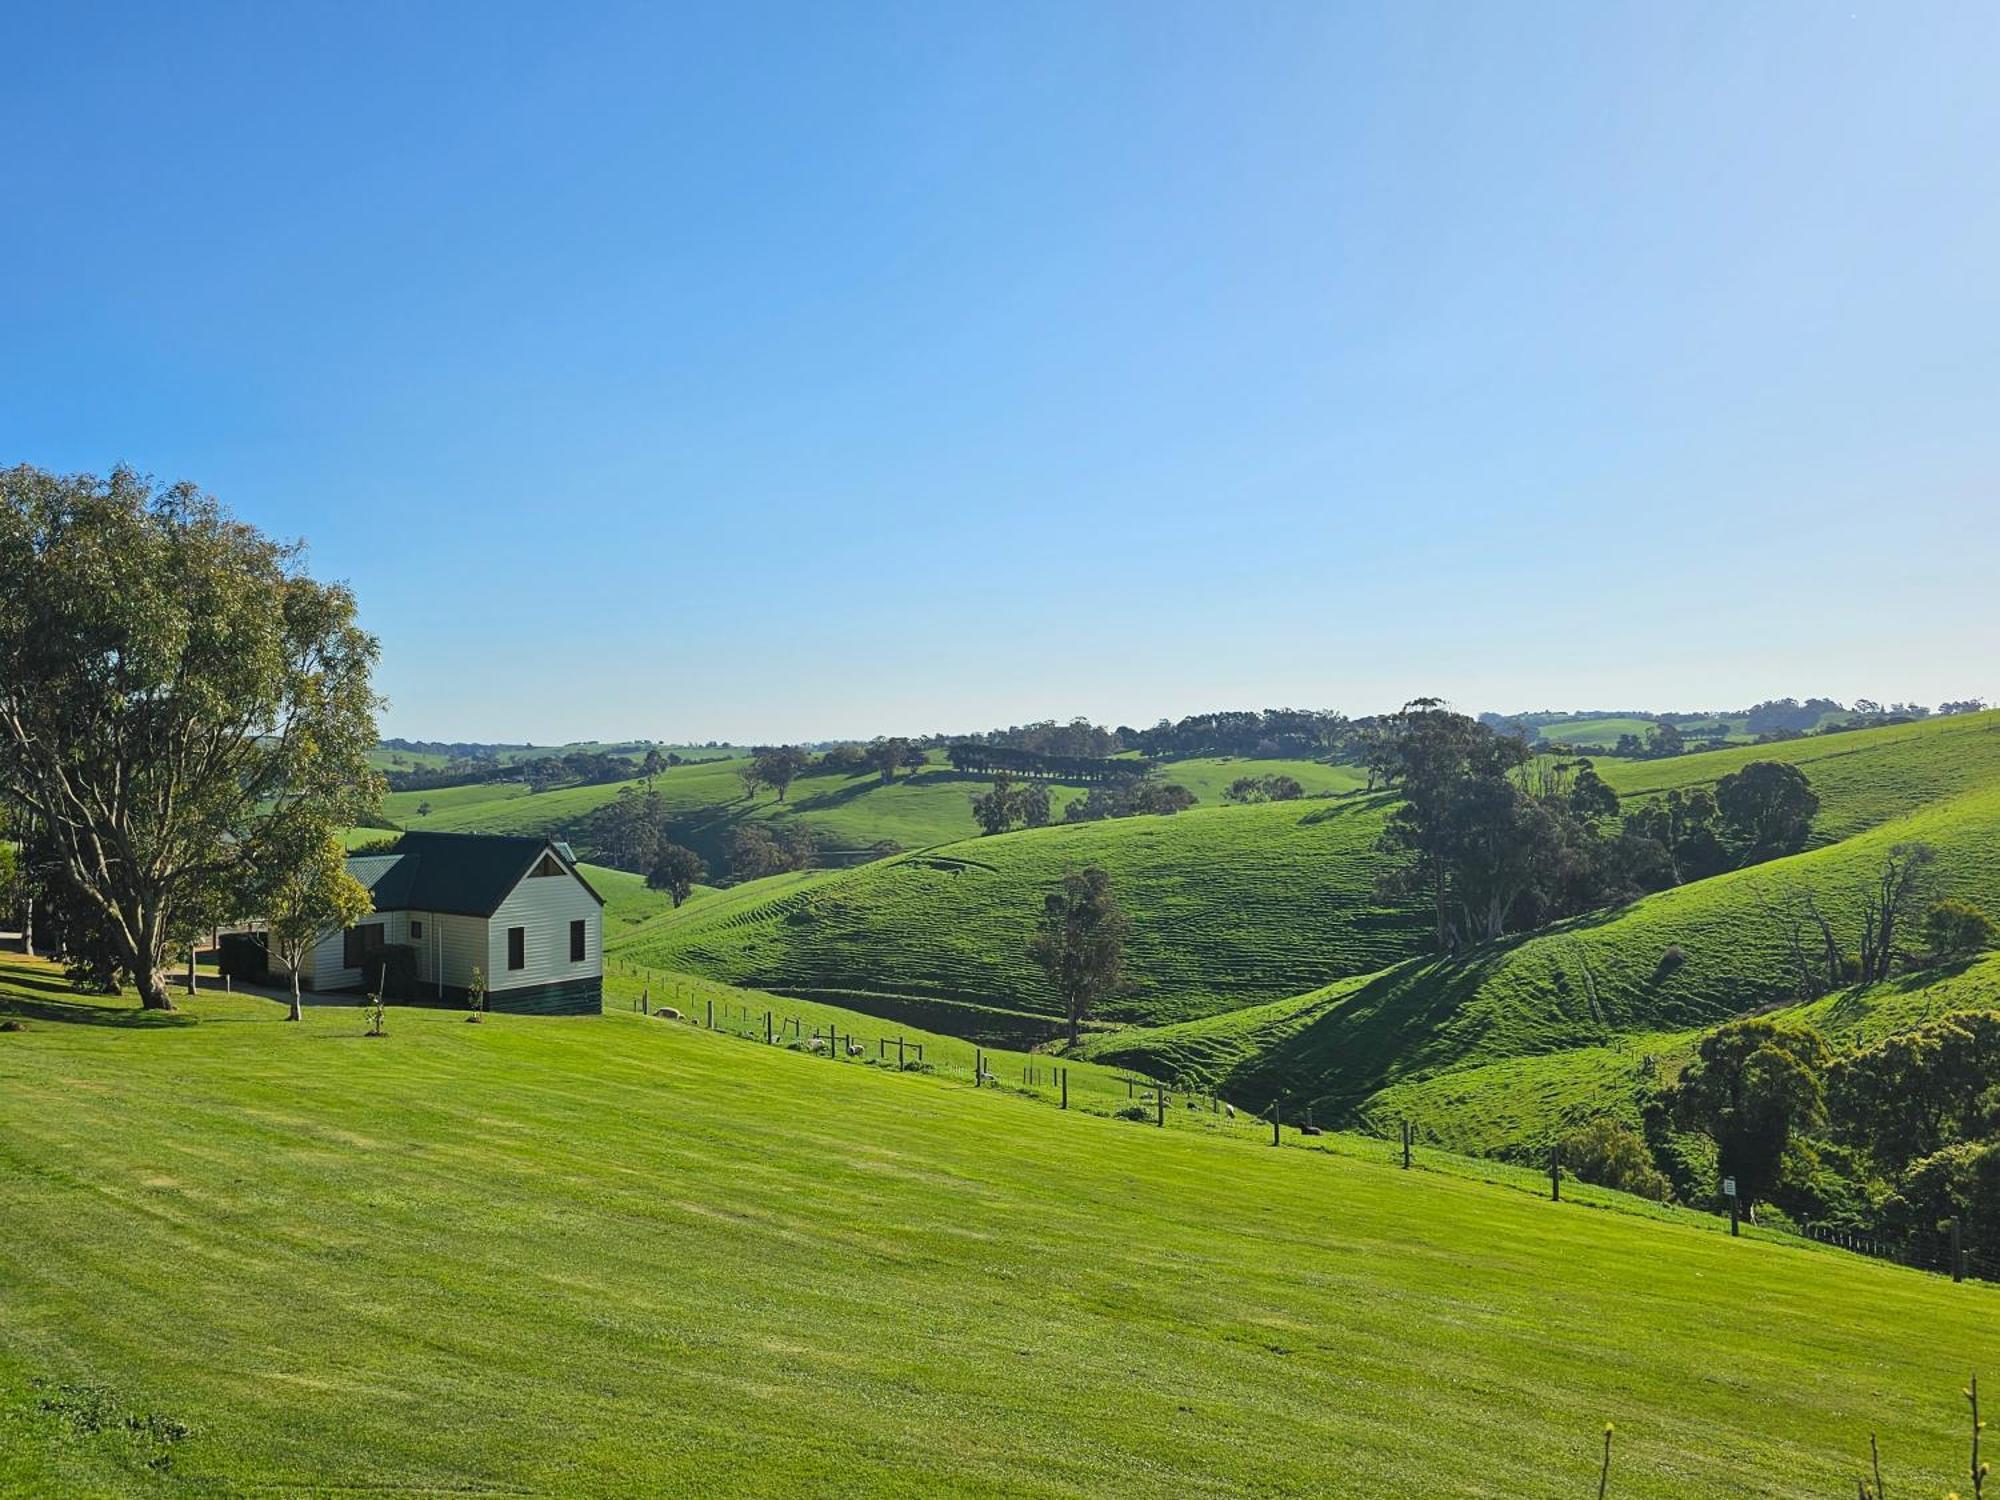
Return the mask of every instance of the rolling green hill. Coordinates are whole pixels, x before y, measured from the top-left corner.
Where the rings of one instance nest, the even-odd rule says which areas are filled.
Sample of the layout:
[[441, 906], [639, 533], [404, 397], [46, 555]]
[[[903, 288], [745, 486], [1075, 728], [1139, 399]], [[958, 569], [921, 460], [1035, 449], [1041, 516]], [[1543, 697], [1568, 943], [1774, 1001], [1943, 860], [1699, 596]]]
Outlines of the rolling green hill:
[[[1776, 911], [1791, 892], [1810, 890], [1846, 941], [1857, 947], [1862, 902], [1872, 873], [1897, 844], [1922, 841], [1938, 851], [1938, 890], [2000, 910], [2000, 738], [1988, 716], [1855, 736], [1845, 754], [1819, 756], [1806, 767], [1826, 797], [1820, 827], [1863, 830], [1786, 859], [1720, 876], [1446, 962], [1420, 960], [1270, 1004], [1155, 1030], [1091, 1039], [1088, 1055], [1169, 1078], [1199, 1072], [1241, 1099], [1260, 1103], [1278, 1092], [1316, 1101], [1332, 1118], [1381, 1116], [1380, 1091], [1452, 1069], [1491, 1065], [1500, 1092], [1533, 1074], [1543, 1089], [1562, 1070], [1631, 1069], [1663, 1045], [1658, 1033], [1685, 1032], [1749, 1010], [1791, 1002], [1799, 992], [1796, 965]], [[1518, 1142], [1490, 1121], [1507, 1110], [1488, 1103], [1487, 1120], [1441, 1132], [1441, 1138], [1483, 1149]], [[1680, 772], [1726, 768], [1745, 752], [1721, 751], [1672, 764]], [[1558, 1052], [1566, 1061], [1552, 1072], [1523, 1060]]]
[[[717, 760], [671, 768], [655, 778], [654, 789], [668, 815], [682, 823], [684, 839], [713, 860], [730, 830], [745, 818], [772, 823], [807, 823], [824, 849], [860, 851], [887, 839], [911, 850], [962, 839], [977, 833], [969, 798], [991, 787], [989, 779], [957, 775], [934, 756], [931, 767], [885, 785], [874, 775], [809, 774], [796, 780], [783, 804], [765, 792], [753, 802], [744, 796], [738, 761]], [[486, 783], [426, 792], [394, 792], [383, 799], [384, 821], [398, 827], [489, 833], [575, 835], [591, 812], [616, 800], [622, 789], [644, 787], [636, 781], [532, 791], [521, 782]], [[1353, 767], [1314, 762], [1212, 758], [1170, 762], [1161, 778], [1187, 786], [1204, 805], [1222, 804], [1227, 786], [1242, 775], [1290, 774], [1310, 793], [1345, 792], [1361, 784], [1364, 776]], [[1058, 783], [1051, 789], [1055, 813], [1084, 789]]]
[[1599, 773], [1623, 798], [1641, 800], [1677, 788], [1708, 785], [1754, 761], [1779, 761], [1799, 766], [1822, 801], [1814, 827], [1816, 842], [1836, 841], [1967, 792], [2000, 785], [2000, 710], [1763, 745], [1731, 747], [1659, 761], [1599, 761]]
[[1441, 1158], [1404, 1174], [1366, 1141], [1284, 1151], [1208, 1131], [1151, 1128], [935, 1079], [830, 1062], [634, 1016], [549, 1020], [394, 1009], [387, 1038], [365, 1040], [354, 1008], [314, 1007], [293, 1027], [270, 1002], [207, 995], [171, 1019], [69, 994], [46, 972], [0, 960], [0, 1009], [27, 1021], [0, 1046], [0, 1492], [91, 1495], [360, 1494], [1037, 1496], [1548, 1495], [1592, 1494], [1605, 1421], [1617, 1422], [1612, 1494], [1630, 1498], [1847, 1493], [1871, 1431], [1911, 1490], [1940, 1491], [1963, 1463], [1963, 1372], [1988, 1360], [1997, 1293], [1667, 1211], [1609, 1212], [1616, 1194], [1554, 1205]]
[[640, 961], [782, 991], [834, 995], [867, 1010], [873, 997], [911, 996], [1051, 1015], [1058, 1003], [1025, 948], [1043, 894], [1068, 870], [1095, 864], [1110, 870], [1132, 922], [1126, 991], [1100, 1009], [1106, 1020], [1156, 1022], [1238, 1008], [1297, 993], [1339, 975], [1371, 971], [1422, 950], [1422, 927], [1406, 912], [1383, 908], [1373, 897], [1374, 846], [1386, 808], [1379, 796], [1197, 809], [1169, 817], [1137, 817], [973, 839], [887, 860], [724, 905], [710, 904], [645, 924], [623, 937], [621, 949]]
[[[1393, 1133], [1402, 1119], [1415, 1123], [1422, 1139], [1477, 1153], [1532, 1154], [1569, 1128], [1604, 1114], [1638, 1125], [1638, 1092], [1662, 1076], [1673, 1076], [1694, 1053], [1704, 1032], [1626, 1033], [1602, 1045], [1522, 1056], [1449, 1070], [1385, 1088], [1368, 1099], [1358, 1118], [1372, 1129]], [[1812, 1025], [1836, 1043], [1869, 1044], [1887, 1034], [1954, 1011], [2000, 1008], [2000, 954], [1966, 965], [1908, 975], [1879, 985], [1855, 987], [1780, 1011], [1784, 1022]]]
[[[1717, 713], [1670, 713], [1663, 715], [1623, 713], [1537, 713], [1515, 716], [1512, 722], [1553, 743], [1569, 745], [1581, 749], [1610, 750], [1622, 735], [1631, 734], [1642, 740], [1663, 716], [1692, 738], [1708, 739], [1719, 724], [1723, 732], [1716, 737], [1726, 743], [1746, 743], [1755, 739], [1745, 711]], [[1845, 712], [1822, 711], [1812, 729], [1849, 720], [1852, 716]]]
[[[872, 996], [918, 996], [1048, 1014], [1054, 1001], [1024, 951], [1039, 896], [1067, 869], [1098, 863], [1111, 872], [1133, 922], [1130, 989], [1103, 1009], [1108, 1020], [1155, 1024], [1280, 1003], [1215, 1024], [1199, 1049], [1238, 1055], [1258, 1045], [1219, 1039], [1271, 1024], [1287, 1034], [1340, 998], [1309, 991], [1421, 954], [1425, 939], [1405, 914], [1383, 910], [1372, 895], [1380, 860], [1373, 850], [1387, 798], [1220, 808], [962, 841], [816, 883], [662, 919], [626, 937], [642, 960], [793, 992], [835, 993], [866, 1009]], [[1760, 908], [1784, 883], [1810, 882], [1844, 911], [1870, 863], [1901, 838], [1937, 841], [1960, 887], [1977, 893], [1992, 883], [1984, 841], [2000, 783], [2000, 713], [1756, 747], [1737, 747], [1657, 763], [1604, 763], [1605, 777], [1630, 800], [1714, 780], [1757, 758], [1799, 763], [1822, 797], [1813, 850], [1802, 857], [1663, 895], [1459, 965], [1386, 975], [1362, 1002], [1375, 1041], [1351, 1053], [1347, 1016], [1338, 1027], [1343, 1078], [1326, 1083], [1326, 1098], [1352, 1101], [1402, 1073], [1466, 1061], [1580, 1045], [1626, 1030], [1688, 1027], [1781, 996], [1787, 977], [1773, 927]], [[1314, 1064], [1255, 1075], [1256, 1086], [1303, 1086]], [[1686, 950], [1682, 970], [1655, 982], [1662, 955], [1675, 942]], [[1159, 1043], [1175, 1054], [1192, 1042], [1178, 1034]], [[1436, 1012], [1434, 1029], [1410, 1020]]]

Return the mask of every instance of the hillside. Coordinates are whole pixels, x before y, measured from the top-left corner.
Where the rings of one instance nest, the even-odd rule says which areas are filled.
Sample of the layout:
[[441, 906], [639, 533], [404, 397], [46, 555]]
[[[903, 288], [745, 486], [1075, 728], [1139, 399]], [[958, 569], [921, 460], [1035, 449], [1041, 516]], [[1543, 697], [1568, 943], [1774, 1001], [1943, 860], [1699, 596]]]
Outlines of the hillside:
[[[1708, 713], [1669, 712], [1664, 714], [1579, 712], [1571, 713], [1544, 712], [1508, 716], [1508, 722], [1552, 743], [1568, 745], [1580, 749], [1609, 750], [1624, 735], [1633, 735], [1642, 740], [1662, 718], [1680, 728], [1689, 738], [1729, 743], [1751, 743], [1757, 736], [1748, 710]], [[1827, 724], [1847, 722], [1854, 716], [1845, 710], [1821, 710], [1809, 723], [1800, 725], [1808, 734]]]
[[[936, 755], [928, 768], [883, 785], [875, 774], [806, 774], [794, 782], [784, 803], [763, 792], [753, 801], [745, 797], [737, 760], [713, 760], [670, 768], [653, 779], [664, 812], [679, 823], [683, 839], [713, 861], [719, 856], [729, 832], [742, 821], [808, 824], [825, 850], [861, 850], [886, 840], [913, 850], [967, 838], [977, 832], [969, 799], [991, 787], [990, 779], [954, 773]], [[641, 780], [531, 791], [523, 782], [496, 782], [424, 792], [391, 793], [383, 799], [383, 821], [397, 827], [453, 831], [574, 837], [590, 813], [616, 800], [622, 791], [645, 789]], [[1168, 763], [1160, 778], [1185, 785], [1205, 805], [1222, 804], [1228, 785], [1240, 776], [1290, 775], [1311, 793], [1348, 792], [1365, 779], [1355, 767], [1303, 761], [1204, 758]], [[1052, 783], [1055, 815], [1082, 787]]]
[[1626, 1498], [1846, 1493], [1871, 1431], [1897, 1472], [1941, 1486], [1963, 1459], [1963, 1371], [1986, 1362], [1997, 1293], [1670, 1213], [1601, 1212], [1435, 1169], [1402, 1174], [1367, 1142], [1309, 1151], [1130, 1124], [928, 1078], [828, 1062], [628, 1015], [560, 1021], [395, 1010], [386, 1039], [364, 1040], [353, 1008], [315, 1007], [294, 1027], [268, 1002], [205, 996], [178, 1020], [71, 996], [16, 961], [0, 961], [0, 1005], [29, 1026], [0, 1036], [0, 1370], [0, 1491], [118, 1496], [256, 1492], [811, 1495], [1270, 1496], [1301, 1494], [1518, 1496], [1591, 1493], [1605, 1420], [1618, 1423], [1613, 1493]]
[[[1638, 1124], [1637, 1092], [1660, 1077], [1674, 1075], [1694, 1054], [1704, 1031], [1625, 1034], [1600, 1045], [1517, 1057], [1452, 1069], [1382, 1089], [1368, 1100], [1357, 1116], [1368, 1127], [1393, 1134], [1401, 1120], [1413, 1121], [1422, 1138], [1460, 1150], [1487, 1153], [1531, 1154], [1565, 1130], [1596, 1116], [1611, 1115]], [[2000, 1008], [2000, 954], [1972, 963], [1905, 976], [1881, 984], [1854, 987], [1779, 1011], [1784, 1022], [1814, 1026], [1836, 1044], [1866, 1045], [1890, 1033], [1954, 1011]]]
[[[1049, 1015], [1055, 1003], [1024, 949], [1040, 896], [1068, 869], [1097, 863], [1111, 872], [1133, 923], [1128, 990], [1101, 1009], [1106, 1021], [1152, 1025], [1245, 1010], [1200, 1035], [1094, 1044], [1160, 1050], [1163, 1058], [1264, 1051], [1246, 1032], [1290, 1034], [1327, 1010], [1332, 996], [1311, 993], [1330, 981], [1370, 973], [1424, 953], [1424, 933], [1406, 914], [1382, 909], [1373, 893], [1380, 863], [1374, 847], [1389, 801], [1383, 797], [1241, 807], [1205, 806], [1172, 818], [1143, 818], [966, 840], [814, 883], [663, 918], [626, 935], [635, 959], [739, 982], [842, 998], [865, 1009], [910, 996]], [[1983, 832], [1996, 812], [1984, 789], [2000, 789], [2000, 714], [1991, 713], [1767, 746], [1730, 748], [1663, 762], [1601, 762], [1603, 775], [1629, 801], [1715, 780], [1757, 758], [1799, 763], [1821, 797], [1813, 850], [1799, 858], [1661, 895], [1459, 965], [1387, 975], [1361, 1005], [1373, 1019], [1358, 1053], [1346, 1024], [1332, 1027], [1342, 1075], [1323, 1082], [1326, 1098], [1351, 1101], [1410, 1070], [1585, 1044], [1626, 1029], [1692, 1026], [1784, 993], [1783, 955], [1760, 904], [1783, 885], [1808, 881], [1844, 910], [1870, 862], [1901, 838], [1929, 838], [1947, 850], [1958, 886], [1976, 893], [1992, 883]], [[1310, 1087], [1317, 1063], [1286, 1064], [1249, 1075], [1256, 1086]], [[1688, 961], [1669, 979], [1653, 982], [1664, 952], [1679, 942]], [[1882, 829], [1882, 836], [1832, 855], [1842, 842]]]
[[841, 996], [868, 1010], [871, 996], [910, 996], [1053, 1015], [1058, 1003], [1025, 948], [1042, 896], [1068, 870], [1095, 864], [1110, 870], [1132, 922], [1125, 991], [1100, 1009], [1103, 1020], [1153, 1023], [1253, 1005], [1298, 993], [1339, 975], [1368, 972], [1422, 950], [1422, 928], [1408, 913], [1384, 908], [1373, 897], [1374, 846], [1386, 808], [1385, 798], [1347, 798], [1193, 810], [1169, 817], [1138, 817], [971, 839], [829, 876], [752, 900], [696, 908], [643, 925], [624, 937], [621, 950], [640, 961], [779, 990]]
[[[1810, 890], [1841, 933], [1854, 943], [1868, 880], [1894, 845], [1922, 840], [1938, 851], [1938, 890], [2000, 910], [2000, 732], [1989, 714], [1782, 746], [1718, 751], [1645, 769], [1671, 772], [1638, 786], [1620, 776], [1626, 795], [1709, 780], [1749, 758], [1792, 749], [1823, 796], [1819, 836], [1832, 840], [1796, 856], [1651, 896], [1628, 907], [1499, 944], [1452, 962], [1422, 960], [1238, 1013], [1092, 1040], [1089, 1055], [1170, 1077], [1199, 1072], [1245, 1100], [1261, 1101], [1280, 1091], [1317, 1101], [1330, 1114], [1382, 1117], [1381, 1090], [1447, 1070], [1490, 1064], [1483, 1110], [1429, 1112], [1442, 1137], [1472, 1148], [1518, 1144], [1518, 1137], [1491, 1122], [1566, 1071], [1630, 1070], [1663, 1045], [1657, 1034], [1682, 1032], [1797, 996], [1796, 968], [1775, 911], [1791, 892]], [[1552, 1052], [1567, 1060], [1547, 1071], [1523, 1060]], [[1426, 1091], [1431, 1101], [1448, 1095], [1462, 1080]]]
[[1763, 745], [1737, 746], [1657, 761], [1596, 761], [1600, 774], [1623, 798], [1640, 800], [1672, 790], [1708, 785], [1754, 761], [1777, 761], [1799, 766], [1822, 801], [1814, 826], [1815, 842], [1834, 842], [1965, 793], [2000, 785], [2000, 711], [1989, 712]]

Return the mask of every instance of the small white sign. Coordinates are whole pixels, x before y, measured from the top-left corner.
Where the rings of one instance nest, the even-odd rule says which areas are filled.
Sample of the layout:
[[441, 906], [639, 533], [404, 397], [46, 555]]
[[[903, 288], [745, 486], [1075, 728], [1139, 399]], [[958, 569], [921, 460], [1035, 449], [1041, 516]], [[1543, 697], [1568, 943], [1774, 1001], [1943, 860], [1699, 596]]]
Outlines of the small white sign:
[[1736, 1179], [1732, 1177], [1724, 1177], [1722, 1187], [1723, 1195], [1730, 1198], [1737, 1197]]

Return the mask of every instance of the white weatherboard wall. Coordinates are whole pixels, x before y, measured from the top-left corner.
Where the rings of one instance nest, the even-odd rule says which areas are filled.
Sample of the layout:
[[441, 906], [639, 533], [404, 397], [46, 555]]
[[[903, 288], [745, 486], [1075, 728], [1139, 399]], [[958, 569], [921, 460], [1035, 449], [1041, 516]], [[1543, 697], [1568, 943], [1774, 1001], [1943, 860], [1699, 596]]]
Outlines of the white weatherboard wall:
[[[431, 951], [442, 954], [443, 982], [448, 988], [461, 989], [469, 987], [472, 969], [475, 965], [488, 965], [486, 934], [488, 925], [484, 918], [454, 914], [434, 914], [426, 921], [426, 936], [436, 935], [438, 940]], [[492, 970], [487, 966], [486, 973], [489, 990], [492, 986]], [[431, 974], [431, 983], [435, 988], [436, 976]]]
[[[487, 923], [489, 991], [602, 977], [602, 908], [578, 878], [566, 873], [558, 876], [533, 876], [523, 879]], [[524, 928], [526, 967], [510, 971], [507, 966], [509, 928]], [[579, 919], [585, 921], [585, 956], [582, 962], [570, 962], [570, 923]]]
[[[337, 928], [321, 935], [312, 952], [302, 978], [315, 989], [325, 991], [360, 987], [364, 976], [360, 969], [343, 966], [343, 932]], [[378, 924], [384, 926], [384, 944], [401, 944], [408, 941], [408, 913], [393, 911], [363, 917], [356, 927]]]

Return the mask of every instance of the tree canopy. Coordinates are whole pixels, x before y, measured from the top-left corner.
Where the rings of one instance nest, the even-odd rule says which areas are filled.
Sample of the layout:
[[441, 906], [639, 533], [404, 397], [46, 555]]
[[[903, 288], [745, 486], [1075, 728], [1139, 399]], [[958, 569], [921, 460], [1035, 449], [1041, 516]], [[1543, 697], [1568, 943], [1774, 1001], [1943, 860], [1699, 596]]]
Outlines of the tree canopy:
[[267, 538], [188, 484], [160, 488], [125, 467], [104, 478], [56, 475], [24, 466], [0, 472], [0, 793], [29, 811], [62, 883], [149, 1008], [172, 1008], [161, 965], [168, 949], [219, 920], [247, 913], [270, 881], [270, 862], [300, 848], [310, 829], [358, 819], [380, 793], [366, 756], [375, 742], [374, 639], [358, 628], [351, 591], [307, 576], [300, 547]]
[[1029, 951], [1041, 964], [1062, 1003], [1072, 1046], [1079, 1040], [1081, 1023], [1091, 1015], [1097, 1003], [1115, 992], [1122, 981], [1123, 947], [1129, 923], [1113, 892], [1109, 874], [1094, 866], [1065, 875], [1060, 888], [1047, 894]]

